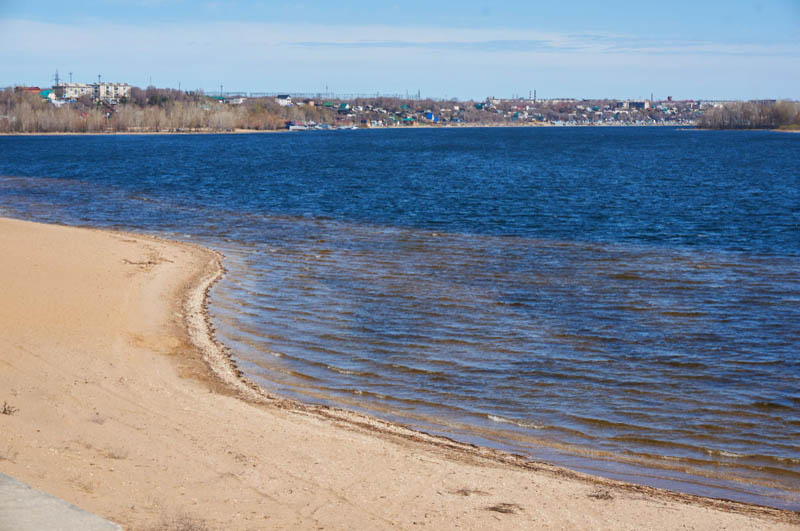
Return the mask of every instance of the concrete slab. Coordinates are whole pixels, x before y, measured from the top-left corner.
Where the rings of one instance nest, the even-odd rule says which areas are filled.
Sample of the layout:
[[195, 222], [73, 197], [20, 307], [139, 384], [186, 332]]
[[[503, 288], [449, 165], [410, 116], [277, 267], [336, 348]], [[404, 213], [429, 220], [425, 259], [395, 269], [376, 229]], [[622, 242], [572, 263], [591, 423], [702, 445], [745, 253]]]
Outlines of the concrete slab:
[[35, 489], [8, 476], [0, 474], [0, 531], [121, 531], [121, 527], [115, 524], [83, 510], [65, 501]]

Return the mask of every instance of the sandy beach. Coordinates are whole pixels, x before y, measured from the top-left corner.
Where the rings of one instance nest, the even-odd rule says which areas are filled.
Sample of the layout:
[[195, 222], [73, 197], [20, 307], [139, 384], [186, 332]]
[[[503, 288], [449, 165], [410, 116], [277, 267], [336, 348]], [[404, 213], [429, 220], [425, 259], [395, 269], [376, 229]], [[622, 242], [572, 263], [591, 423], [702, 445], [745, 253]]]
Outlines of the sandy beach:
[[686, 495], [592, 477], [492, 450], [461, 444], [341, 410], [306, 405], [269, 396], [239, 377], [222, 346], [215, 343], [203, 309], [207, 289], [222, 272], [222, 256], [200, 247], [131, 234], [39, 224], [0, 218], [0, 400], [7, 414], [0, 415], [0, 471], [131, 529], [650, 529], [799, 529], [800, 514]]

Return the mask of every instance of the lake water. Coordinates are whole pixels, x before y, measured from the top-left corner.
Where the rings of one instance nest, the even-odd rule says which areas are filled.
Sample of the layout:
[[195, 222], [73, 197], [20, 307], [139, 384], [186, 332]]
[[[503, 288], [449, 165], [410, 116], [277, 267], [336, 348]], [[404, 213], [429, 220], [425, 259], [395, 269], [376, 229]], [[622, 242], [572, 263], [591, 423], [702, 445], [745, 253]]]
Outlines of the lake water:
[[137, 230], [202, 243], [226, 253], [227, 276], [212, 290], [210, 310], [218, 333], [249, 377], [273, 393], [360, 410], [423, 430], [502, 449], [597, 474], [699, 494], [800, 510], [800, 291], [800, 135], [759, 132], [719, 132], [648, 128], [496, 128], [484, 129], [390, 130], [247, 135], [0, 137], [0, 214], [36, 220]]

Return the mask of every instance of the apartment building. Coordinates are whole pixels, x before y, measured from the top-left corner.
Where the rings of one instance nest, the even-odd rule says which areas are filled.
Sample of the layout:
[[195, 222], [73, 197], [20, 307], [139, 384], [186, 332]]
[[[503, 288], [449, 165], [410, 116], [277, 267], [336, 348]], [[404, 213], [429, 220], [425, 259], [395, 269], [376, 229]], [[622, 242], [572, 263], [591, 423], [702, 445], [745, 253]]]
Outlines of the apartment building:
[[55, 86], [54, 90], [57, 98], [62, 100], [67, 99], [76, 99], [85, 96], [90, 96], [96, 100], [100, 100], [119, 99], [125, 97], [130, 97], [131, 86], [126, 83], [115, 83], [102, 82], [98, 83], [87, 84], [79, 83], [61, 83]]
[[126, 83], [93, 83], [91, 84], [94, 99], [100, 100], [119, 99], [124, 97], [126, 98], [130, 96], [131, 86]]
[[93, 89], [91, 85], [80, 83], [60, 83], [53, 87], [56, 97], [61, 100], [76, 99], [86, 95], [93, 96]]

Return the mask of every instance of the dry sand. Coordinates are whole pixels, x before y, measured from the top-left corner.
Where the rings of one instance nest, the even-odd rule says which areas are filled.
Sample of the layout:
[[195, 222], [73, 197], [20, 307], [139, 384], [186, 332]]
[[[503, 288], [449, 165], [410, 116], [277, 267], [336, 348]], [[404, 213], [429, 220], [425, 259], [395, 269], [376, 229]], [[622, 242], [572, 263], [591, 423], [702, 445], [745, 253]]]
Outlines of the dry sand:
[[224, 354], [209, 337], [202, 307], [206, 288], [220, 274], [219, 256], [202, 248], [135, 235], [0, 219], [0, 403], [6, 402], [13, 414], [0, 415], [0, 471], [133, 529], [615, 529], [799, 529], [799, 514], [665, 492], [586, 476], [501, 453], [435, 438], [352, 413], [272, 399], [238, 379]]

